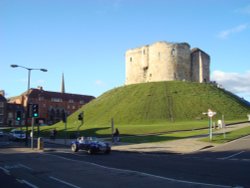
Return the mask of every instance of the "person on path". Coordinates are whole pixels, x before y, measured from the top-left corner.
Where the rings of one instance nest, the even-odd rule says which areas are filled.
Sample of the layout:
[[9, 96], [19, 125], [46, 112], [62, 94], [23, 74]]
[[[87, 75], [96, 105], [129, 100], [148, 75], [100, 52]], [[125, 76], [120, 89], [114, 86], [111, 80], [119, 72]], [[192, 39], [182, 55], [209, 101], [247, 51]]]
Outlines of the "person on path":
[[116, 128], [114, 133], [113, 134], [114, 143], [115, 143], [119, 142], [120, 138], [119, 137], [119, 133], [120, 135], [118, 128]]

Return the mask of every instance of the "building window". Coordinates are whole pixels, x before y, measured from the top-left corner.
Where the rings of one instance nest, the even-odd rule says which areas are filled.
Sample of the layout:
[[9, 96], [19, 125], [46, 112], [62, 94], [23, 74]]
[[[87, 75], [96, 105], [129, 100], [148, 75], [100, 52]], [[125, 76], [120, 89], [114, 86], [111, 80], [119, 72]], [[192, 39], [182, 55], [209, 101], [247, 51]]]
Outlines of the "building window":
[[13, 118], [13, 113], [9, 112], [8, 114], [8, 118], [11, 119]]
[[44, 97], [39, 97], [39, 99], [38, 97], [39, 101], [43, 101], [44, 99]]
[[51, 98], [51, 101], [54, 102], [62, 102], [62, 99], [60, 98]]
[[130, 62], [132, 62], [132, 57], [130, 57]]
[[76, 107], [74, 106], [72, 106], [73, 111]]
[[4, 112], [2, 108], [0, 108], [0, 115], [3, 115]]
[[158, 52], [158, 57], [159, 61], [161, 58], [161, 54], [162, 53]]
[[69, 103], [74, 103], [74, 101], [75, 100], [71, 99], [70, 98]]
[[2, 102], [0, 102], [0, 107], [4, 107], [4, 103]]
[[80, 104], [85, 104], [84, 100], [82, 100], [81, 99]]
[[145, 56], [145, 50], [144, 48], [143, 53]]

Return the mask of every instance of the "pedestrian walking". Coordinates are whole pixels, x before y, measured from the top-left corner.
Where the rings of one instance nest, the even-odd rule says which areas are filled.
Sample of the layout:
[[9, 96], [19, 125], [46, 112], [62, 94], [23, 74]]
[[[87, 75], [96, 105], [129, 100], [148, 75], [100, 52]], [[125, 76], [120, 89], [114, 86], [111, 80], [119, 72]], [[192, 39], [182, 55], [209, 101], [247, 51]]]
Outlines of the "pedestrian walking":
[[119, 133], [120, 135], [118, 128], [116, 128], [114, 133], [113, 134], [113, 139], [114, 143], [115, 143], [119, 142], [120, 138], [119, 137]]
[[52, 130], [51, 130], [50, 134], [50, 138], [54, 140], [56, 137], [57, 132], [55, 128]]

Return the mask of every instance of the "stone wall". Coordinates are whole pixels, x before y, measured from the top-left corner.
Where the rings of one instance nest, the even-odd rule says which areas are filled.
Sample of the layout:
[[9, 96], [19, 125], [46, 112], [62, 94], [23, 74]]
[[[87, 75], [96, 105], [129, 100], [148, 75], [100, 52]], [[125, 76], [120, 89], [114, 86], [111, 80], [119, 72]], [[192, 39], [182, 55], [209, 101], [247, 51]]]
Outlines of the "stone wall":
[[202, 83], [205, 82], [209, 82], [210, 80], [210, 59], [209, 55], [204, 52], [201, 50], [197, 48], [193, 48], [195, 49], [192, 49], [191, 58], [191, 71], [192, 69], [191, 76], [191, 81], [196, 82]]
[[[206, 71], [209, 70], [209, 64], [210, 60], [209, 57], [206, 53], [202, 53], [201, 58], [197, 55], [196, 51], [190, 51], [190, 45], [186, 43], [177, 43], [157, 42], [150, 45], [143, 46], [138, 48], [127, 50], [126, 55], [126, 85], [138, 83], [150, 82], [159, 81], [182, 80], [193, 81], [198, 81], [202, 70], [202, 80], [206, 79], [209, 80], [209, 72]], [[199, 62], [202, 58], [203, 62], [201, 67]], [[193, 63], [191, 63], [191, 58], [192, 60]], [[194, 56], [191, 54], [194, 53]]]

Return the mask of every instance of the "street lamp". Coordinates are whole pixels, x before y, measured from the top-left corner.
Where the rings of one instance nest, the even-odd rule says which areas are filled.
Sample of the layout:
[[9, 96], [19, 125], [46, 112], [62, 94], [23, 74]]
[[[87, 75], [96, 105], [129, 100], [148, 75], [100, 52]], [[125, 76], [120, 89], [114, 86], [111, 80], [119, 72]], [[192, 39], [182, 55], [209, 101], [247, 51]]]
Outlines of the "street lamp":
[[28, 86], [27, 91], [29, 91], [30, 87], [30, 83], [31, 71], [34, 70], [39, 70], [43, 72], [47, 72], [47, 69], [41, 68], [40, 69], [36, 68], [29, 68], [27, 67], [14, 64], [11, 64], [13, 65], [9, 65], [13, 68], [17, 68], [18, 67], [23, 68], [27, 70], [28, 70]]
[[[28, 97], [28, 93], [30, 89], [30, 83], [31, 71], [34, 70], [39, 70], [43, 72], [47, 72], [47, 69], [41, 68], [40, 69], [36, 68], [29, 68], [24, 66], [13, 64], [9, 65], [13, 68], [17, 68], [18, 67], [28, 70], [28, 84], [27, 91], [27, 95]], [[26, 117], [26, 145], [28, 142], [28, 127], [27, 123], [28, 117], [28, 110], [27, 110]], [[28, 99], [27, 101], [27, 109], [28, 109]], [[33, 135], [33, 132], [32, 133]]]

